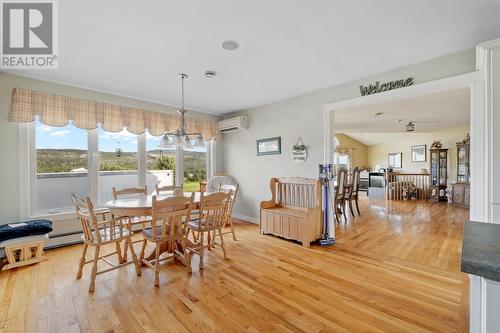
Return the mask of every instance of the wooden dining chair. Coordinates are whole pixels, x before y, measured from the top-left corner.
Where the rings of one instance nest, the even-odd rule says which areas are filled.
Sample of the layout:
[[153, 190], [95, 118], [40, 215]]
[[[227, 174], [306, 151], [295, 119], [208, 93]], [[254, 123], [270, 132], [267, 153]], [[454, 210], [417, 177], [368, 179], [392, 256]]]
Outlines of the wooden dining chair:
[[339, 215], [339, 210], [344, 216], [346, 218], [345, 210], [345, 206], [346, 200], [345, 201], [346, 192], [347, 174], [345, 170], [339, 170], [337, 173], [337, 179], [336, 177], [337, 185], [335, 190], [334, 201], [334, 211], [337, 222], [340, 222]]
[[180, 196], [179, 194], [181, 190], [183, 193], [183, 189], [182, 187], [178, 187], [174, 185], [169, 185], [160, 187], [157, 185], [155, 185], [156, 194], [159, 196], [159, 195], [163, 193], [160, 192], [165, 192], [172, 193], [174, 197], [175, 196]]
[[358, 214], [359, 216], [360, 214], [359, 205], [358, 201], [359, 195], [359, 188], [360, 172], [357, 166], [354, 168], [351, 178], [351, 186], [350, 190], [346, 195], [345, 201], [347, 201], [349, 205], [350, 211], [353, 217], [355, 216], [353, 206], [353, 202], [355, 203]]
[[198, 235], [197, 238], [197, 242], [191, 245], [190, 250], [194, 253], [198, 254], [200, 258], [199, 267], [203, 270], [204, 254], [204, 249], [211, 246], [209, 239], [206, 246], [204, 243], [204, 237], [206, 233], [208, 240], [212, 231], [217, 231], [220, 238], [221, 246], [225, 259], [228, 259], [222, 231], [225, 221], [225, 216], [228, 206], [230, 198], [230, 193], [218, 192], [210, 194], [205, 196], [203, 192], [201, 192], [199, 207], [199, 218], [188, 222], [187, 224], [188, 228]]
[[[141, 195], [147, 196], [147, 186], [144, 186], [144, 188], [125, 188], [117, 190], [114, 186], [112, 189], [112, 193], [114, 200], [121, 198], [128, 198], [135, 197]], [[147, 225], [151, 222], [151, 216], [121, 216], [127, 218], [126, 222], [128, 228], [131, 233], [135, 230], [135, 231], [139, 231], [145, 229]], [[123, 254], [124, 260], [127, 260], [127, 256], [128, 248], [125, 248]], [[142, 242], [140, 239], [132, 242], [132, 244]], [[140, 228], [136, 227], [140, 224]]]
[[[239, 188], [239, 184], [233, 185], [222, 185], [222, 183], [219, 187], [219, 192], [223, 192], [231, 194], [230, 195], [227, 209], [226, 210], [224, 226], [229, 226], [230, 227], [230, 231], [224, 232], [224, 234], [232, 233], [233, 239], [235, 241], [237, 241], [234, 229], [233, 222], [231, 217], [236, 197], [238, 193]], [[215, 239], [215, 235], [213, 238]]]
[[126, 196], [131, 197], [139, 195], [147, 195], [147, 186], [144, 186], [144, 188], [130, 188], [116, 189], [114, 186], [112, 189], [112, 194], [114, 199], [116, 200], [120, 197], [124, 197]]
[[[190, 220], [191, 209], [194, 201], [194, 192], [191, 197], [170, 197], [159, 201], [156, 196], [153, 196], [152, 207], [152, 218], [151, 229], [146, 229], [142, 231], [143, 239], [143, 243], [140, 255], [140, 262], [143, 263], [154, 271], [154, 285], [159, 287], [159, 276], [160, 262], [173, 257], [176, 258], [182, 257], [189, 273], [191, 270], [191, 265], [189, 252], [187, 249], [187, 227], [186, 223]], [[152, 260], [145, 259], [145, 249], [149, 241], [155, 244], [155, 258]], [[169, 241], [168, 247], [171, 246], [172, 254], [164, 258], [160, 259], [161, 249], [161, 245]], [[181, 249], [178, 248], [177, 241], [181, 245]]]
[[[76, 278], [81, 279], [84, 265], [89, 263], [93, 263], [89, 288], [89, 292], [95, 291], [95, 280], [97, 275], [105, 273], [131, 263], [134, 263], [138, 277], [140, 274], [137, 258], [133, 250], [130, 236], [130, 232], [123, 222], [123, 218], [114, 218], [102, 221], [98, 221], [94, 210], [94, 207], [89, 197], [84, 199], [76, 197], [73, 192], [72, 197], [77, 216], [81, 223], [83, 231], [82, 239], [83, 241], [83, 248], [82, 255], [80, 259]], [[128, 262], [123, 259], [121, 252], [121, 243], [124, 242], [124, 246], [131, 249], [132, 257], [132, 261]], [[115, 245], [115, 252], [103, 255], [100, 255], [101, 248], [107, 245]], [[95, 247], [94, 258], [90, 260], [86, 260], [86, 254], [89, 246]], [[97, 270], [99, 259], [112, 267], [101, 271]], [[106, 257], [116, 255], [118, 260], [118, 264], [111, 263]]]

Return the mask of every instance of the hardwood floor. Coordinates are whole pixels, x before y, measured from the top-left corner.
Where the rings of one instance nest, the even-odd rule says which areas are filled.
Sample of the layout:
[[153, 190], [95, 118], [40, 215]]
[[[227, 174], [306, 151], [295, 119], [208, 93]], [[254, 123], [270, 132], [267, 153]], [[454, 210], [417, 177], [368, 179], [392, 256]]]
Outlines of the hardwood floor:
[[327, 248], [316, 246], [307, 249], [293, 242], [258, 234], [258, 226], [235, 222], [238, 241], [225, 237], [230, 260], [224, 260], [219, 247], [209, 251], [205, 259], [206, 269], [198, 272], [198, 258], [193, 258], [193, 274], [189, 276], [181, 264], [167, 261], [163, 265], [160, 277], [160, 288], [153, 288], [153, 272], [145, 268], [141, 277], [136, 277], [132, 265], [97, 277], [95, 294], [87, 293], [90, 269], [86, 266], [82, 280], [75, 280], [81, 244], [47, 251], [48, 262], [0, 273], [0, 332], [209, 332], [213, 331], [286, 332], [466, 332], [468, 325], [468, 277], [459, 271], [462, 230], [468, 210], [441, 204], [406, 202], [369, 202], [365, 198], [361, 203], [362, 216], [337, 225], [337, 245]]

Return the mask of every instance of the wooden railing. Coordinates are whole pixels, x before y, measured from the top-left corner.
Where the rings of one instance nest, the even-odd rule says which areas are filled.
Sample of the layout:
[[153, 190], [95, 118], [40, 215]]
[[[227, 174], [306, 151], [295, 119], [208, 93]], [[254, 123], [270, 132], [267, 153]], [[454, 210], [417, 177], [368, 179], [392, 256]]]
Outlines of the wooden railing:
[[430, 174], [398, 173], [386, 173], [386, 196], [388, 200], [408, 200], [412, 199], [423, 200], [428, 200], [429, 196]]

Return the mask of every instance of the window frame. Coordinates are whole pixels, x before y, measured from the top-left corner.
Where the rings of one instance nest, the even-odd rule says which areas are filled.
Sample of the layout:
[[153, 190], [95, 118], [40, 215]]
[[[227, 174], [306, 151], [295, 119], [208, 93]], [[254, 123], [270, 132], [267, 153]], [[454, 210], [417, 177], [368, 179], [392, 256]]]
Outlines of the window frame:
[[[53, 220], [61, 220], [76, 216], [72, 209], [55, 212], [40, 212], [34, 211], [35, 207], [37, 189], [36, 180], [36, 138], [35, 121], [27, 123], [19, 123], [19, 166], [20, 170], [19, 181], [19, 200], [20, 210], [19, 214], [21, 219], [29, 219], [45, 217], [49, 217]], [[87, 130], [88, 185], [88, 192], [93, 202], [99, 203], [99, 128]], [[137, 182], [138, 186], [144, 186], [146, 182], [147, 165], [146, 132], [137, 135], [137, 153], [138, 163]], [[215, 159], [216, 142], [212, 138], [207, 145], [207, 152], [206, 171], [207, 179], [212, 176], [216, 166]], [[179, 179], [176, 179], [176, 184], [183, 186], [184, 179], [181, 177], [184, 173], [183, 164], [183, 149], [176, 149], [176, 174]]]

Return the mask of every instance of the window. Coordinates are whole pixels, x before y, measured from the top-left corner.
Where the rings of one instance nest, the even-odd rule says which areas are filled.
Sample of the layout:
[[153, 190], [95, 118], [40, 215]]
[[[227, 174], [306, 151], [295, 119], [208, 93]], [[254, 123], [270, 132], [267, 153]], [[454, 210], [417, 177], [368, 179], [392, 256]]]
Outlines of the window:
[[349, 166], [349, 157], [348, 155], [344, 155], [336, 154], [336, 163], [341, 170], [347, 170], [349, 169], [348, 164]]
[[21, 149], [26, 149], [27, 154], [20, 154], [23, 176], [19, 178], [23, 197], [31, 198], [22, 202], [20, 216], [24, 218], [54, 213], [73, 212], [74, 208], [71, 199], [72, 192], [81, 197], [90, 196], [98, 207], [112, 199], [112, 187], [122, 188], [148, 185], [149, 194], [153, 193], [156, 184], [161, 186], [185, 183], [185, 189], [189, 191], [198, 190], [200, 180], [206, 179], [214, 167], [212, 162], [215, 155], [215, 141], [207, 142], [204, 147], [181, 150], [158, 148], [162, 136], [153, 136], [147, 133], [136, 135], [124, 130], [117, 133], [107, 132], [99, 128], [87, 131], [77, 128], [70, 124], [63, 127], [49, 127], [36, 120], [35, 122], [20, 124], [20, 130], [26, 139], [21, 141]]
[[166, 149], [158, 147], [163, 136], [153, 136], [146, 132], [146, 184], [148, 188], [148, 192], [151, 193], [154, 191], [155, 185], [162, 186], [167, 186], [174, 185], [175, 181], [176, 161], [176, 152], [175, 148]]
[[98, 129], [99, 161], [99, 200], [100, 206], [112, 199], [112, 188], [115, 187], [118, 189], [132, 187], [138, 187], [138, 136], [129, 132], [125, 129], [120, 132], [114, 133]]
[[188, 148], [184, 149], [183, 156], [184, 154], [184, 181], [183, 186], [185, 191], [199, 191], [200, 187], [200, 181], [206, 179], [207, 171], [206, 165], [207, 163], [207, 146], [206, 143], [204, 147]]
[[350, 156], [349, 149], [342, 149], [339, 142], [337, 137], [335, 136], [334, 135], [333, 144], [333, 153], [334, 169], [334, 173], [336, 174], [338, 170], [349, 170], [350, 168]]
[[36, 174], [35, 181], [36, 193], [33, 202], [32, 211], [40, 213], [47, 212], [56, 212], [71, 209], [73, 205], [70, 197], [72, 192], [79, 196], [84, 196], [88, 195], [88, 162], [87, 139], [87, 131], [76, 128], [72, 125], [68, 125], [63, 127], [50, 127], [43, 124], [37, 120], [35, 123], [36, 149]]

